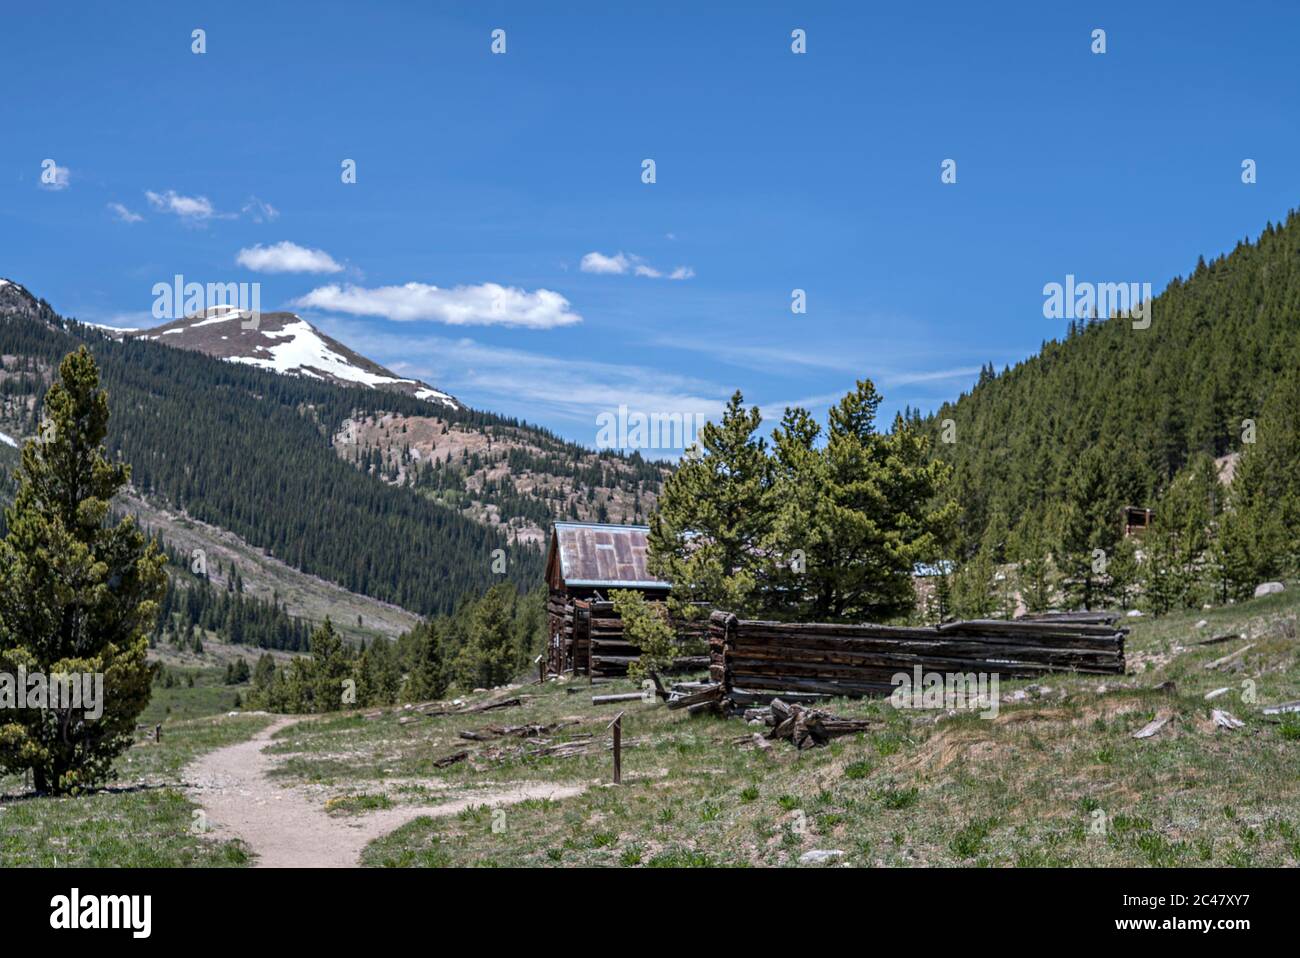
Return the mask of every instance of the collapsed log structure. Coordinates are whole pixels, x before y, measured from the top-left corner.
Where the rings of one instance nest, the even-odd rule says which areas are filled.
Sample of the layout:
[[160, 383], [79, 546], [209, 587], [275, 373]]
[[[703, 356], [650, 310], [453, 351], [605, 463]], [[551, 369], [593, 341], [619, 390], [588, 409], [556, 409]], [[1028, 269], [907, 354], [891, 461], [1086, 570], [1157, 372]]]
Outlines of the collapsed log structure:
[[774, 695], [792, 693], [855, 697], [891, 694], [895, 688], [894, 676], [920, 667], [923, 672], [996, 674], [1003, 678], [1033, 677], [1058, 670], [1121, 675], [1124, 670], [1124, 638], [1128, 630], [1116, 627], [1118, 616], [1100, 613], [1037, 617], [1017, 620], [976, 620], [926, 627], [902, 627], [868, 624], [793, 623], [739, 619], [732, 613], [717, 610], [710, 615], [710, 676], [732, 707], [770, 700]]

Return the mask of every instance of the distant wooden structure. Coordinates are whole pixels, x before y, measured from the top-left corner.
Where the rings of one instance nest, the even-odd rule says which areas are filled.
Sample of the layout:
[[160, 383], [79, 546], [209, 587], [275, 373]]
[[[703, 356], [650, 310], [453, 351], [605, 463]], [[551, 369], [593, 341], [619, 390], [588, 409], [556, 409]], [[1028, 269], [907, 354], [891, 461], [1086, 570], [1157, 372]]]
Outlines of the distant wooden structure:
[[652, 600], [666, 600], [671, 584], [654, 578], [647, 570], [648, 526], [566, 522], [556, 522], [553, 527], [546, 564], [546, 577], [549, 588], [548, 611], [550, 641], [548, 645], [547, 670], [555, 674], [566, 672], [606, 676], [626, 673], [628, 664], [640, 651], [623, 640], [621, 621], [613, 611], [608, 592], [613, 589], [636, 589]]
[[1122, 508], [1123, 526], [1123, 533], [1126, 538], [1132, 535], [1139, 535], [1146, 532], [1153, 523], [1154, 510], [1135, 506], [1126, 506]]

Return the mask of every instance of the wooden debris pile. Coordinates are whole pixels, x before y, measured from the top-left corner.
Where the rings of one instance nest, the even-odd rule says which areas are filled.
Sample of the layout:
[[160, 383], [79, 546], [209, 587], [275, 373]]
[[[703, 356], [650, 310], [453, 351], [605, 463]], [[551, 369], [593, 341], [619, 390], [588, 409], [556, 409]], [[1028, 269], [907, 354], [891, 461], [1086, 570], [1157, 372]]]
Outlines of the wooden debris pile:
[[479, 730], [465, 730], [458, 733], [461, 738], [474, 741], [489, 741], [505, 737], [528, 738], [538, 738], [563, 727], [579, 724], [579, 719], [569, 719], [547, 724], [536, 723], [513, 726], [491, 725]]
[[770, 708], [775, 724], [767, 738], [775, 740], [789, 740], [800, 750], [828, 744], [831, 739], [866, 731], [880, 722], [869, 719], [848, 719], [839, 717], [825, 711], [795, 704], [788, 704], [777, 698], [772, 701]]
[[778, 740], [790, 741], [797, 749], [802, 750], [826, 745], [835, 738], [867, 731], [881, 724], [878, 719], [852, 719], [836, 716], [826, 711], [783, 701], [776, 697], [766, 709], [750, 709], [745, 711], [745, 718], [751, 721], [758, 719], [771, 727], [765, 737], [757, 733], [736, 738], [735, 744], [745, 747], [770, 748], [769, 741]]
[[676, 683], [667, 697], [667, 707], [671, 710], [685, 709], [692, 715], [718, 711], [722, 705], [723, 691], [720, 684], [712, 682], [693, 682], [689, 683]]
[[437, 702], [415, 706], [412, 710], [429, 717], [440, 717], [454, 715], [470, 714], [522, 706], [523, 700], [520, 696], [486, 702], [473, 706], [448, 708], [445, 703]]

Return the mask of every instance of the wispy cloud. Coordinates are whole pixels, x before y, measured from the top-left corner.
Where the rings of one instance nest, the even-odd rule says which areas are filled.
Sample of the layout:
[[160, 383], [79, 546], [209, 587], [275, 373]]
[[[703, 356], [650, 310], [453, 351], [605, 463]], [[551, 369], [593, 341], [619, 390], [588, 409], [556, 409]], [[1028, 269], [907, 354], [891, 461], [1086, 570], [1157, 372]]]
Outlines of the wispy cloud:
[[273, 221], [279, 218], [279, 211], [270, 204], [253, 195], [241, 208], [241, 212], [257, 223], [261, 223], [265, 221]]
[[255, 196], [250, 196], [241, 206], [238, 212], [220, 211], [206, 195], [185, 195], [169, 189], [161, 192], [146, 189], [144, 194], [150, 207], [157, 211], [177, 216], [181, 221], [194, 225], [202, 225], [212, 219], [227, 220], [245, 218], [257, 223], [272, 222], [279, 218], [280, 212], [269, 203]]
[[926, 382], [942, 381], [978, 376], [981, 367], [975, 366], [964, 366], [946, 369], [922, 371], [886, 372], [881, 377], [883, 383], [890, 385], [903, 385]]
[[144, 218], [139, 214], [134, 212], [122, 204], [115, 202], [111, 202], [107, 204], [107, 209], [111, 211], [119, 221], [127, 223], [134, 223], [141, 222]]
[[563, 295], [547, 289], [527, 290], [490, 283], [442, 288], [412, 281], [403, 285], [368, 288], [353, 285], [341, 286], [334, 284], [317, 288], [295, 301], [296, 306], [359, 316], [376, 316], [397, 321], [433, 321], [455, 326], [473, 325], [506, 326], [546, 329], [580, 323], [582, 319]]
[[344, 269], [325, 250], [305, 248], [289, 241], [283, 241], [274, 245], [265, 247], [260, 244], [239, 250], [236, 260], [239, 265], [256, 272], [275, 273], [339, 273]]
[[583, 272], [606, 275], [625, 275], [630, 273], [636, 276], [656, 279], [665, 277], [671, 280], [681, 280], [693, 278], [695, 274], [693, 268], [686, 266], [679, 266], [666, 274], [661, 270], [652, 266], [638, 255], [621, 252], [611, 255], [604, 254], [596, 251], [584, 254], [580, 262], [580, 268]]
[[840, 342], [827, 345], [823, 348], [797, 347], [778, 344], [741, 344], [732, 339], [708, 339], [693, 337], [657, 337], [652, 340], [653, 345], [706, 354], [731, 365], [766, 372], [788, 370], [793, 366], [872, 378], [880, 387], [968, 378], [979, 375], [980, 366], [971, 365], [934, 369], [915, 368], [921, 357], [910, 357], [871, 355]]
[[173, 190], [168, 190], [162, 193], [146, 190], [145, 195], [151, 207], [160, 212], [170, 213], [188, 221], [203, 221], [216, 217], [228, 217], [229, 214], [219, 214], [206, 196], [187, 196], [179, 194]]
[[450, 391], [481, 407], [516, 413], [531, 419], [548, 415], [583, 425], [571, 434], [580, 441], [594, 444], [599, 413], [616, 411], [620, 404], [640, 412], [718, 418], [731, 389], [648, 366], [544, 355], [530, 351], [485, 344], [469, 338], [397, 335], [373, 329], [361, 323], [324, 318], [313, 321], [351, 346], [405, 376], [413, 376]]

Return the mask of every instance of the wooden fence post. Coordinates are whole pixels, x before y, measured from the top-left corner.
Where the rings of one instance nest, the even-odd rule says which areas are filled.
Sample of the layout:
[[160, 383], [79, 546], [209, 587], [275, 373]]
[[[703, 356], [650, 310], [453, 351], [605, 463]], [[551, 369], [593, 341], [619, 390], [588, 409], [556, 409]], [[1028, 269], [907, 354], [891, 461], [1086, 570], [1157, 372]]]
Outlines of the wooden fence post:
[[624, 712], [621, 711], [613, 720], [608, 727], [612, 728], [613, 748], [613, 781], [616, 785], [621, 783], [621, 722]]

